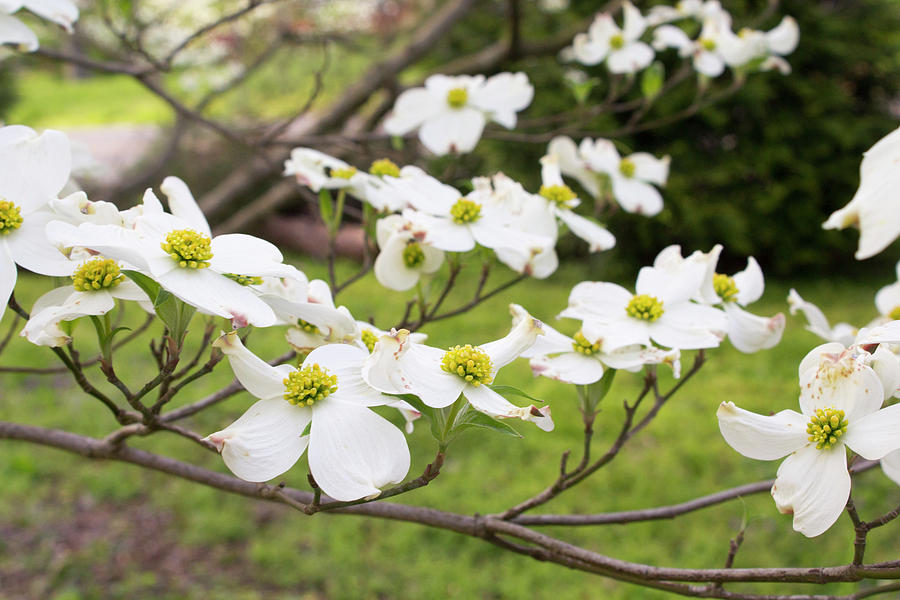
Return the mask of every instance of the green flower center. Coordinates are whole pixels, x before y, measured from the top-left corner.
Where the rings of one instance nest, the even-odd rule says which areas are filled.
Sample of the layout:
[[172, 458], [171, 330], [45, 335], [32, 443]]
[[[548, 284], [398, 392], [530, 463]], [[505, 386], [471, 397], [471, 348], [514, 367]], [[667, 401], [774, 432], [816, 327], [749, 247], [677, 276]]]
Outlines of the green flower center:
[[12, 202], [5, 200], [0, 200], [0, 233], [7, 235], [13, 230], [18, 229], [21, 225], [23, 221], [21, 216], [20, 209]]
[[889, 312], [887, 316], [892, 320], [900, 320], [900, 305], [899, 305], [897, 306], [896, 306]]
[[600, 351], [600, 344], [596, 343], [592, 343], [585, 337], [581, 331], [578, 331], [574, 336], [573, 349], [577, 352], [586, 355], [592, 355]]
[[421, 265], [425, 259], [425, 255], [420, 243], [414, 240], [410, 240], [402, 252], [404, 264], [409, 268], [415, 268]]
[[568, 208], [568, 203], [577, 197], [575, 193], [567, 185], [556, 185], [550, 186], [542, 185], [539, 191], [539, 194], [546, 199], [561, 208]]
[[645, 294], [640, 294], [633, 297], [629, 302], [626, 308], [627, 314], [634, 318], [654, 322], [664, 313], [663, 307], [663, 303], [653, 296]]
[[207, 268], [210, 260], [213, 256], [211, 249], [211, 241], [209, 237], [190, 229], [172, 231], [166, 235], [166, 241], [160, 244], [161, 248], [178, 263], [179, 267], [196, 269]]
[[310, 406], [337, 391], [337, 376], [331, 375], [317, 364], [301, 368], [290, 373], [288, 377], [283, 380], [285, 391], [283, 397], [291, 404], [301, 406]]
[[713, 277], [713, 285], [715, 293], [719, 296], [722, 301], [726, 303], [734, 301], [739, 291], [733, 278], [724, 274], [715, 273]]
[[710, 52], [716, 49], [717, 43], [713, 40], [708, 38], [700, 39], [700, 44], [705, 51]]
[[468, 92], [466, 88], [453, 88], [447, 94], [447, 102], [450, 107], [456, 109], [462, 108], [467, 103], [468, 97]]
[[351, 179], [358, 171], [356, 167], [352, 166], [345, 167], [332, 169], [330, 173], [330, 177], [334, 178], [345, 179]]
[[466, 224], [476, 222], [480, 217], [481, 209], [481, 205], [471, 200], [465, 198], [461, 198], [450, 208], [450, 213], [453, 221], [457, 224]]
[[636, 167], [634, 162], [628, 158], [623, 158], [620, 162], [619, 169], [620, 173], [626, 177], [630, 178], [634, 176]]
[[309, 322], [302, 319], [297, 319], [297, 326], [304, 331], [311, 334], [319, 334], [320, 330], [317, 326]]
[[361, 337], [362, 341], [365, 345], [370, 353], [374, 351], [374, 346], [378, 340], [378, 336], [370, 330], [362, 330]]
[[373, 162], [369, 169], [369, 173], [376, 176], [388, 176], [396, 178], [400, 176], [400, 170], [397, 164], [387, 158], [382, 158]]
[[81, 292], [88, 292], [115, 287], [125, 279], [116, 260], [97, 257], [86, 262], [79, 267], [72, 276], [74, 290]]
[[257, 285], [261, 285], [263, 281], [262, 277], [256, 276], [241, 275], [229, 273], [223, 275], [243, 286]]
[[610, 38], [609, 43], [610, 47], [615, 50], [618, 50], [624, 47], [625, 43], [625, 40], [622, 34], [615, 34]]
[[818, 450], [827, 450], [832, 448], [847, 431], [848, 423], [843, 410], [836, 410], [832, 408], [817, 409], [816, 415], [811, 418], [807, 427], [808, 439], [811, 442], [815, 442]]
[[485, 351], [478, 347], [467, 344], [463, 346], [456, 346], [449, 349], [443, 356], [441, 367], [445, 372], [457, 375], [475, 386], [492, 383], [493, 379], [491, 359]]

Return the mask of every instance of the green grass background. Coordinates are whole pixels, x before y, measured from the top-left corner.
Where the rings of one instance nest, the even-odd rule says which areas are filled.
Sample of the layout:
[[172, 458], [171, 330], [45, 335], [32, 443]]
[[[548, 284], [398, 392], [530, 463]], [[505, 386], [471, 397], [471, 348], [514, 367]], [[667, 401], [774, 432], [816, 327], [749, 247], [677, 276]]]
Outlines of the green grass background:
[[[300, 598], [664, 598], [664, 594], [512, 555], [478, 540], [413, 524], [325, 514], [308, 517], [283, 507], [228, 494], [127, 465], [89, 460], [25, 443], [4, 441], [0, 442], [0, 598], [100, 599], [155, 598], [220, 598], [226, 600]], [[715, 408], [724, 399], [760, 413], [797, 407], [796, 365], [819, 341], [790, 316], [784, 341], [773, 350], [748, 357], [726, 345], [710, 352], [708, 364], [614, 462], [540, 511], [565, 513], [612, 511], [675, 503], [739, 484], [774, 476], [777, 464], [744, 459], [725, 444], [717, 430]], [[843, 564], [852, 557], [852, 530], [845, 516], [825, 535], [811, 540], [791, 531], [790, 517], [778, 514], [768, 494], [761, 494], [672, 520], [630, 525], [548, 530], [551, 534], [617, 558], [659, 565], [694, 567], [721, 567], [730, 540], [747, 520], [746, 540], [735, 566], [803, 566]], [[504, 369], [498, 382], [513, 384], [551, 402], [557, 430], [546, 434], [530, 424], [515, 424], [524, 437], [517, 439], [482, 430], [467, 432], [452, 445], [441, 476], [429, 486], [395, 500], [467, 514], [497, 512], [539, 491], [554, 479], [562, 452], [580, 448], [580, 423], [572, 387], [532, 377], [523, 359]], [[71, 430], [99, 437], [117, 427], [105, 408], [76, 390], [66, 376], [4, 374], [0, 419]], [[482, 343], [503, 335], [510, 325], [506, 305], [514, 300], [556, 326], [554, 315], [564, 307], [569, 288], [579, 280], [603, 277], [586, 266], [567, 265], [547, 282], [526, 281], [463, 317], [427, 326], [431, 344]], [[819, 303], [832, 319], [864, 324], [874, 316], [873, 294], [880, 282], [806, 282], [796, 286], [805, 298]], [[400, 318], [397, 308], [408, 295], [384, 290], [369, 276], [338, 298], [358, 316], [386, 326]], [[900, 503], [900, 490], [877, 469], [856, 478], [854, 494], [863, 518], [873, 518]], [[596, 423], [595, 448], [602, 453], [620, 426], [622, 400], [634, 397], [641, 377], [621, 373]], [[161, 432], [134, 445], [226, 472], [220, 459], [179, 438]], [[243, 393], [184, 423], [204, 435], [227, 425], [254, 401]], [[118, 352], [121, 375], [133, 388], [151, 374], [146, 338]], [[51, 352], [16, 339], [0, 358], [1, 365], [52, 365]], [[420, 423], [409, 439], [413, 459], [410, 476], [417, 476], [435, 453], [427, 426]], [[173, 405], [191, 402], [231, 380], [231, 371], [223, 361], [212, 376], [189, 386]], [[868, 561], [896, 559], [896, 525], [871, 534]], [[286, 349], [281, 332], [276, 329], [253, 332], [247, 345], [264, 357], [276, 356]], [[787, 286], [775, 283], [752, 309], [760, 315], [786, 311]], [[26, 307], [51, 286], [46, 278], [22, 276], [16, 294]], [[734, 590], [847, 593], [854, 585], [782, 589], [777, 585], [744, 585]], [[80, 323], [74, 333], [84, 357], [93, 355], [90, 323]], [[283, 476], [288, 485], [305, 488], [305, 461]], [[322, 265], [300, 264], [314, 277], [322, 274]], [[139, 315], [133, 306], [126, 319], [137, 322]], [[463, 300], [464, 288], [447, 305]], [[91, 378], [105, 388], [98, 372]], [[12, 318], [7, 310], [2, 331]]]

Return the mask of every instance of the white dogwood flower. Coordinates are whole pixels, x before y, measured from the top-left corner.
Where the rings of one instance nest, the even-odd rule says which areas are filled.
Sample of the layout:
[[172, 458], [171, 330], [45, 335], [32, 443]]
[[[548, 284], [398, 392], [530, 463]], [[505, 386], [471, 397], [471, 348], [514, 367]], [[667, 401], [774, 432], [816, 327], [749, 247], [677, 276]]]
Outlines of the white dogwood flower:
[[682, 29], [671, 25], [663, 25], [654, 31], [653, 47], [657, 49], [676, 48], [681, 57], [691, 57], [695, 71], [709, 77], [717, 77], [723, 73], [726, 66], [737, 67], [745, 64], [760, 53], [760, 44], [752, 39], [740, 37], [731, 30], [731, 19], [727, 13], [723, 12], [705, 19], [699, 37], [695, 40], [690, 39]]
[[292, 150], [290, 158], [285, 161], [284, 176], [294, 176], [298, 183], [310, 188], [313, 192], [318, 192], [322, 189], [346, 189], [357, 198], [364, 195], [363, 191], [369, 178], [368, 174], [361, 172], [356, 168], [341, 160], [319, 151], [309, 148], [300, 147]]
[[811, 351], [800, 364], [800, 412], [785, 410], [771, 416], [764, 416], [741, 409], [730, 402], [722, 402], [717, 413], [721, 433], [730, 446], [745, 456], [761, 460], [775, 460], [788, 456], [779, 468], [771, 493], [780, 512], [793, 515], [793, 528], [810, 538], [824, 533], [842, 513], [850, 493], [851, 481], [847, 468], [846, 446], [866, 459], [877, 460], [900, 448], [900, 404], [880, 409], [885, 399], [883, 377], [891, 377], [895, 386], [900, 374], [897, 358], [886, 372], [878, 373], [871, 365], [873, 356], [856, 346], [845, 348], [842, 344], [827, 343]]
[[434, 154], [465, 153], [472, 151], [481, 137], [485, 124], [493, 120], [509, 130], [516, 126], [516, 113], [526, 108], [533, 98], [534, 90], [524, 73], [505, 73], [497, 74], [486, 79], [483, 75], [459, 76], [433, 75], [427, 78], [423, 87], [406, 90], [398, 98], [391, 113], [384, 122], [384, 129], [391, 135], [402, 135], [419, 128], [419, 139], [426, 148]]
[[359, 327], [349, 310], [344, 306], [336, 307], [328, 284], [322, 280], [311, 280], [305, 288], [305, 302], [301, 295], [295, 294], [287, 303], [268, 296], [262, 298], [273, 307], [277, 314], [287, 315], [287, 321], [293, 325], [285, 332], [286, 340], [297, 352], [307, 352], [312, 349], [329, 343], [347, 343], [362, 346]]
[[858, 226], [860, 230], [859, 245], [855, 257], [861, 260], [875, 255], [882, 251], [900, 235], [900, 199], [895, 192], [900, 183], [900, 127], [880, 140], [865, 153], [860, 168], [860, 185], [855, 195], [847, 205], [831, 214], [823, 225], [824, 229], [843, 229], [852, 225]]
[[599, 14], [592, 23], [587, 33], [582, 33], [575, 36], [572, 47], [572, 55], [579, 62], [586, 65], [595, 65], [605, 61], [609, 72], [617, 74], [634, 73], [648, 66], [654, 58], [653, 48], [639, 40], [648, 26], [640, 11], [631, 3], [626, 1], [623, 5], [624, 22], [621, 29], [615, 22], [611, 14], [607, 13]]
[[228, 358], [237, 379], [254, 396], [260, 399], [236, 421], [224, 430], [211, 434], [207, 439], [217, 447], [229, 469], [241, 479], [256, 482], [267, 481], [287, 472], [308, 449], [309, 468], [318, 486], [328, 495], [337, 500], [347, 501], [379, 496], [384, 485], [401, 482], [409, 470], [410, 456], [403, 432], [368, 408], [388, 404], [395, 400], [372, 389], [360, 377], [361, 364], [368, 354], [362, 348], [341, 344], [331, 344], [313, 350], [298, 369], [288, 365], [271, 366], [244, 347], [236, 333], [232, 332], [222, 336], [214, 343]]
[[828, 342], [837, 342], [847, 346], [853, 344], [859, 329], [848, 323], [839, 323], [832, 327], [822, 310], [817, 306], [805, 300], [792, 288], [789, 292], [787, 300], [789, 305], [790, 313], [794, 316], [798, 311], [803, 314], [807, 321], [806, 329]]
[[376, 227], [377, 242], [381, 250], [374, 263], [374, 273], [378, 282], [390, 289], [404, 291], [412, 288], [417, 284], [421, 275], [434, 273], [443, 265], [444, 253], [430, 244], [427, 229], [415, 222], [399, 215], [390, 215], [378, 221]]
[[535, 406], [521, 407], [515, 406], [489, 387], [500, 368], [511, 362], [532, 345], [541, 331], [542, 323], [530, 317], [520, 306], [511, 305], [511, 311], [521, 316], [508, 335], [499, 340], [476, 346], [469, 344], [452, 347], [446, 351], [413, 341], [406, 330], [394, 331], [380, 338], [373, 352], [363, 366], [363, 378], [372, 387], [386, 393], [397, 394], [413, 394], [428, 406], [439, 408], [451, 406], [462, 394], [474, 409], [493, 417], [504, 418], [517, 418], [533, 422], [546, 432], [554, 429], [549, 407], [539, 409]]

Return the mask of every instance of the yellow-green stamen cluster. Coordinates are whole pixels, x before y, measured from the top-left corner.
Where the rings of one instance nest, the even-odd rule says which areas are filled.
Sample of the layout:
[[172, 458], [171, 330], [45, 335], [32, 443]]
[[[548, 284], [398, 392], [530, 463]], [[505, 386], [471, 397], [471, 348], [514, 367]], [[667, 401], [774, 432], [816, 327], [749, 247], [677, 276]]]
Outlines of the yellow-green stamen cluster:
[[19, 228], [23, 222], [19, 208], [12, 202], [5, 200], [0, 200], [0, 233], [7, 235], [12, 231]]
[[171, 231], [166, 237], [166, 241], [160, 244], [161, 248], [178, 263], [179, 267], [196, 269], [207, 268], [210, 260], [213, 256], [211, 249], [211, 241], [209, 237], [190, 229]]
[[310, 406], [337, 391], [337, 376], [331, 375], [317, 364], [313, 364], [290, 373], [288, 377], [283, 380], [285, 391], [283, 397], [291, 404], [301, 406]]
[[347, 179], [351, 179], [358, 171], [356, 167], [352, 166], [346, 166], [348, 167], [337, 168], [331, 170], [330, 175], [332, 178]]
[[491, 359], [485, 351], [478, 347], [467, 344], [463, 346], [458, 345], [449, 349], [443, 356], [441, 367], [445, 372], [457, 375], [475, 386], [492, 383], [493, 379]]
[[414, 240], [410, 240], [407, 244], [402, 253], [404, 264], [409, 268], [414, 268], [419, 266], [425, 261], [425, 255], [420, 243]]
[[568, 208], [570, 201], [576, 198], [576, 194], [567, 185], [551, 185], [553, 186], [542, 185], [539, 191], [540, 195], [561, 208]]
[[465, 198], [461, 198], [450, 208], [450, 214], [455, 224], [466, 224], [475, 222], [481, 217], [481, 205], [471, 200]]
[[447, 102], [450, 107], [456, 109], [461, 108], [466, 105], [468, 98], [468, 92], [466, 88], [453, 88], [447, 94]]
[[113, 288], [124, 280], [120, 267], [115, 260], [98, 257], [86, 262], [79, 267], [72, 276], [74, 290], [81, 292], [89, 292], [104, 289]]
[[297, 319], [297, 326], [304, 331], [311, 334], [318, 334], [320, 330], [317, 326], [302, 319]]
[[820, 450], [827, 450], [832, 448], [847, 431], [848, 423], [843, 410], [836, 410], [832, 408], [816, 409], [816, 414], [811, 418], [807, 427], [808, 439], [811, 442], [816, 443], [816, 448]]
[[640, 294], [634, 296], [629, 302], [626, 308], [627, 314], [634, 318], [653, 322], [663, 315], [663, 303], [653, 296], [646, 294]]
[[256, 276], [242, 275], [236, 274], [228, 273], [223, 275], [243, 286], [257, 285], [261, 285], [263, 281], [262, 277]]
[[717, 45], [713, 39], [705, 38], [700, 40], [700, 44], [705, 51], [711, 52], [715, 50]]
[[714, 290], [721, 300], [726, 303], [734, 301], [739, 292], [739, 290], [733, 278], [724, 274], [715, 273], [713, 277], [713, 284]]
[[635, 163], [631, 159], [627, 158], [623, 158], [620, 162], [619, 166], [619, 170], [621, 174], [628, 178], [633, 177], [635, 173], [636, 167]]
[[378, 340], [378, 336], [370, 330], [363, 329], [361, 333], [361, 337], [362, 341], [367, 348], [370, 353], [374, 351], [374, 346]]
[[609, 44], [612, 49], [617, 50], [623, 48], [625, 44], [625, 40], [622, 34], [615, 34], [610, 37]]
[[887, 315], [889, 319], [894, 320], [900, 320], [900, 305], [898, 305], [893, 308]]
[[592, 343], [585, 337], [581, 331], [578, 331], [573, 338], [574, 339], [573, 348], [576, 352], [586, 355], [592, 355], [600, 351], [600, 344], [596, 343]]
[[400, 170], [397, 164], [387, 158], [383, 158], [374, 161], [370, 167], [369, 173], [376, 176], [381, 176], [400, 177]]

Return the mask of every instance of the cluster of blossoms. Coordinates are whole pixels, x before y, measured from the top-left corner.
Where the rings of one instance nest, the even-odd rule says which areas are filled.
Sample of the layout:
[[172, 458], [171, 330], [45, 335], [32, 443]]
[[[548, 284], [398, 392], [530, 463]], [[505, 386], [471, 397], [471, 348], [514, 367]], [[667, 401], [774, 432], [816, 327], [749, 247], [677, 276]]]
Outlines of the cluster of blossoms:
[[[717, 0], [685, 0], [674, 7], [662, 5], [655, 7], [645, 16], [628, 1], [623, 4], [623, 24], [621, 28], [610, 13], [599, 14], [586, 33], [578, 34], [563, 55], [585, 65], [605, 64], [611, 74], [631, 74], [643, 70], [653, 62], [655, 53], [670, 48], [676, 49], [682, 58], [691, 58], [694, 70], [708, 77], [719, 77], [727, 68], [749, 70], [766, 70], [777, 69], [785, 74], [790, 72], [790, 66], [783, 57], [793, 52], [798, 43], [799, 31], [795, 20], [786, 16], [778, 26], [767, 32], [745, 28], [736, 33], [732, 29], [732, 17]], [[650, 44], [641, 40], [652, 27], [652, 40]]]
[[70, 0], [0, 0], [0, 45], [11, 45], [29, 52], [36, 50], [39, 46], [38, 38], [34, 32], [13, 14], [23, 9], [58, 25], [71, 33], [73, 25], [79, 16], [79, 10], [75, 3]]

